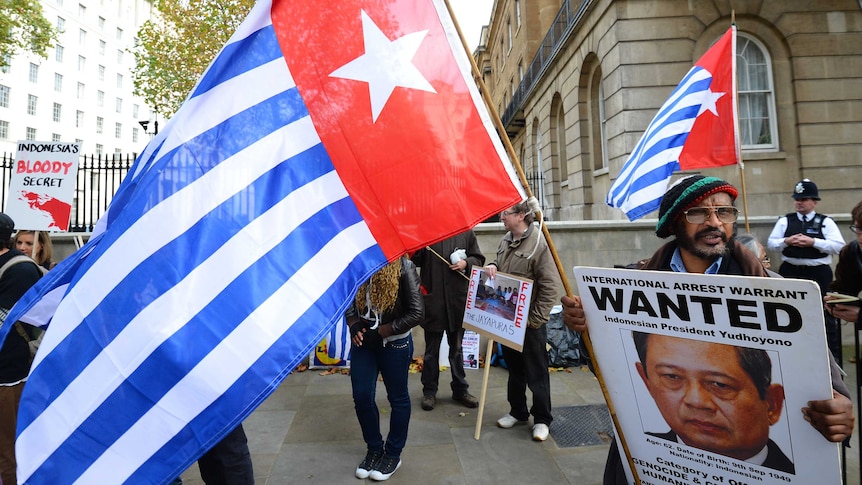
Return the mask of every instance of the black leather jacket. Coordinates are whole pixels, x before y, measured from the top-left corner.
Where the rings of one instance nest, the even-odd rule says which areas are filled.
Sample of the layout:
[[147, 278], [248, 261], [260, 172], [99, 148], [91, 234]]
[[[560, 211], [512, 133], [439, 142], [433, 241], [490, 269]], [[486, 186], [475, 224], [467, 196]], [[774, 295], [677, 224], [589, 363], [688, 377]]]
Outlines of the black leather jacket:
[[[401, 257], [402, 266], [399, 281], [399, 288], [395, 305], [392, 309], [382, 314], [380, 320], [380, 324], [392, 323], [392, 335], [402, 334], [421, 323], [424, 318], [424, 305], [420, 287], [420, 280], [414, 264], [405, 257]], [[351, 325], [360, 319], [356, 312], [355, 299], [348, 308], [345, 314], [347, 324]]]

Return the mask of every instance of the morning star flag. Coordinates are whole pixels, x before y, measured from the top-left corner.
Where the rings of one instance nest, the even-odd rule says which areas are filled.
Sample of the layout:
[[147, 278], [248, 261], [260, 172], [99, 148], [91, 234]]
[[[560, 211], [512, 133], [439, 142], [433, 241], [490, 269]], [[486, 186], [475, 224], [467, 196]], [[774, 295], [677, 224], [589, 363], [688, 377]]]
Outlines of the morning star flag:
[[635, 220], [659, 208], [661, 200], [674, 171], [716, 167], [738, 163], [737, 108], [734, 94], [736, 51], [736, 29], [732, 26], [697, 62], [679, 84], [655, 116], [625, 163], [609, 191], [606, 201], [609, 206], [622, 209], [630, 220]]
[[[261, 0], [201, 78], [183, 106], [141, 154], [87, 245], [56, 267], [16, 305], [9, 317], [49, 327], [37, 356], [20, 404], [17, 442], [18, 480], [33, 484], [168, 483], [248, 416], [340, 319], [358, 285], [389, 260], [466, 229], [525, 198], [471, 78], [469, 61], [442, 0], [339, 1]], [[10, 326], [0, 328], [1, 339]]]

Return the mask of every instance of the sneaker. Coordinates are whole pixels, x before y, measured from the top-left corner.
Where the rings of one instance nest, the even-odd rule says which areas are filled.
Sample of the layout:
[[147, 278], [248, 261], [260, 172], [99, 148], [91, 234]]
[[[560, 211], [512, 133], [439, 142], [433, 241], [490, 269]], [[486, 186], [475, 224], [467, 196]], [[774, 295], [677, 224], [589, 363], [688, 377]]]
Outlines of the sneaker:
[[500, 428], [504, 428], [506, 429], [511, 428], [517, 424], [519, 425], [527, 423], [527, 420], [519, 420], [507, 413], [506, 415], [497, 420], [497, 424]]
[[541, 423], [533, 425], [532, 435], [533, 441], [544, 441], [548, 439], [549, 433], [549, 429], [548, 425]]
[[453, 395], [453, 400], [462, 403], [465, 407], [472, 408], [476, 408], [479, 406], [479, 402], [477, 398], [469, 393], [466, 393], [461, 395]]
[[371, 472], [370, 477], [372, 480], [379, 481], [384, 481], [390, 478], [401, 465], [401, 458], [388, 455], [383, 455], [381, 459], [377, 463]]
[[355, 476], [360, 479], [368, 478], [374, 469], [374, 468], [380, 461], [383, 456], [383, 450], [370, 451], [369, 449], [364, 459], [358, 466], [355, 471]]
[[421, 401], [421, 409], [428, 411], [433, 410], [436, 403], [436, 397], [433, 395], [424, 395]]

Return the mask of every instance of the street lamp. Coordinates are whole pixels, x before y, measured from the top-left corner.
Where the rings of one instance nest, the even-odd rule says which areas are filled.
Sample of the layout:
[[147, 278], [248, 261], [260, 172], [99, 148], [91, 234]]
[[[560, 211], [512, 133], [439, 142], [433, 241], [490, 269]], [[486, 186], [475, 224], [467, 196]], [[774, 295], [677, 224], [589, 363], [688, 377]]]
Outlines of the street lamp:
[[150, 122], [147, 120], [141, 120], [140, 122], [139, 120], [139, 124], [143, 129], [145, 133], [146, 134], [153, 135], [157, 135], [158, 133], [159, 128], [159, 124], [157, 120], [153, 121], [154, 131], [152, 132], [148, 132], [147, 130], [149, 126]]

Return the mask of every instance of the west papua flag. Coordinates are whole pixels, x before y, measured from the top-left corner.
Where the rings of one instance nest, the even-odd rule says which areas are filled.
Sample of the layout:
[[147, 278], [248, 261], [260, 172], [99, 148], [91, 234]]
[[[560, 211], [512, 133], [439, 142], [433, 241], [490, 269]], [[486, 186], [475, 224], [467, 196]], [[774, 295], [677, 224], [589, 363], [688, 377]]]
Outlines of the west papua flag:
[[609, 191], [606, 201], [609, 206], [622, 209], [630, 220], [635, 220], [658, 209], [671, 177], [675, 171], [717, 167], [739, 163], [736, 99], [734, 93], [736, 64], [736, 27], [731, 27], [695, 64], [659, 110], [625, 163]]
[[[141, 154], [87, 244], [52, 270], [14, 307], [7, 321], [23, 320], [48, 329], [36, 358], [20, 404], [17, 436], [18, 481], [34, 484], [168, 483], [241, 422], [262, 402], [340, 319], [357, 286], [388, 261], [466, 229], [525, 198], [472, 80], [468, 59], [442, 0], [342, 1], [261, 0], [202, 77], [179, 111]], [[0, 340], [12, 326], [2, 326]]]

